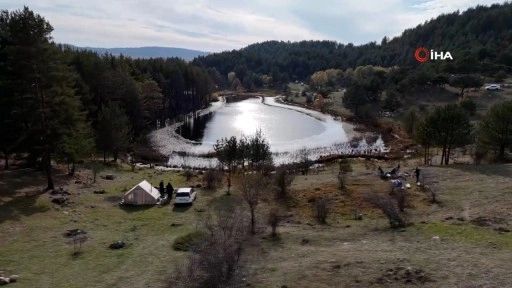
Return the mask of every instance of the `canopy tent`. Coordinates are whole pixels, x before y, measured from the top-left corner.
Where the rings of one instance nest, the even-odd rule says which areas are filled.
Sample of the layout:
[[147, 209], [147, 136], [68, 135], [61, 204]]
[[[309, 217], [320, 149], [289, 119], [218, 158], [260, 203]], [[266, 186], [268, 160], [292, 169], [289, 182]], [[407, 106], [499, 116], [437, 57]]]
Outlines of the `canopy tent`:
[[122, 203], [132, 205], [153, 205], [157, 203], [160, 197], [160, 193], [158, 189], [154, 187], [148, 182], [144, 180], [125, 193]]

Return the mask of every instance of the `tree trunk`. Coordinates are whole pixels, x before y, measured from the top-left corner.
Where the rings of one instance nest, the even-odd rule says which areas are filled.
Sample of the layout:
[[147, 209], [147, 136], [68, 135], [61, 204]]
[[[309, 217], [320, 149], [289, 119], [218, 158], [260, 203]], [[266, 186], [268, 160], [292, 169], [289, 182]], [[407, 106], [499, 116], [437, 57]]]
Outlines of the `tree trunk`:
[[254, 236], [255, 232], [255, 214], [254, 207], [250, 207], [251, 213], [251, 232]]
[[[499, 152], [499, 156], [498, 154], [499, 159], [504, 159], [505, 147], [505, 145], [500, 145]], [[7, 158], [6, 156], [6, 160], [7, 162]], [[6, 169], [7, 171], [7, 168]]]
[[427, 165], [427, 160], [428, 150], [428, 146], [425, 146], [424, 151], [424, 165]]
[[227, 194], [230, 195], [231, 181], [231, 169], [233, 168], [229, 167], [228, 170], [228, 187]]
[[440, 165], [443, 165], [444, 163], [446, 149], [446, 145], [443, 145], [443, 147], [442, 152]]
[[103, 152], [103, 159], [104, 157], [103, 162], [106, 163], [106, 149], [103, 150], [104, 154]]
[[52, 170], [51, 159], [51, 155], [47, 154], [45, 157], [45, 166], [47, 181], [47, 186], [46, 190], [53, 190], [54, 188], [54, 183], [52, 177]]
[[5, 161], [4, 166], [4, 170], [8, 170], [9, 168], [9, 156], [7, 152], [4, 152], [4, 157]]
[[113, 162], [116, 163], [117, 163], [118, 155], [119, 152], [117, 148], [114, 148], [113, 153]]
[[70, 176], [74, 176], [75, 172], [75, 167], [76, 169], [75, 164], [73, 161], [70, 172], [69, 173]]
[[448, 165], [449, 163], [449, 159], [451, 151], [451, 145], [449, 145], [447, 149], [446, 157], [445, 161], [445, 165]]

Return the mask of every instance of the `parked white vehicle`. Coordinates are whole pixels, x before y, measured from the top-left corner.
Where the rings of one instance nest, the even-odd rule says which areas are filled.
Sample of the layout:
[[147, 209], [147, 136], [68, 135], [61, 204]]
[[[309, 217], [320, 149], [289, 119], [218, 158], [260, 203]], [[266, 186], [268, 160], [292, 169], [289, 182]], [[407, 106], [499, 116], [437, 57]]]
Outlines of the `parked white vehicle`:
[[175, 204], [192, 204], [196, 199], [196, 195], [197, 193], [194, 188], [179, 188], [176, 193], [175, 200]]
[[484, 87], [486, 88], [484, 89], [489, 90], [501, 90], [501, 86], [497, 84], [491, 84]]

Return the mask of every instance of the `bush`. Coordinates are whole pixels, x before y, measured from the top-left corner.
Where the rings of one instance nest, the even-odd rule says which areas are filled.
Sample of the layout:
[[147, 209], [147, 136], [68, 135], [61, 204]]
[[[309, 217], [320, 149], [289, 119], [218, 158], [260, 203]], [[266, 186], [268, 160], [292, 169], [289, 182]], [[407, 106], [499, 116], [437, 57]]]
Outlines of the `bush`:
[[287, 171], [287, 170], [283, 168], [279, 168], [275, 174], [274, 183], [276, 187], [276, 198], [279, 199], [285, 199], [289, 198], [288, 188], [292, 183], [295, 177], [296, 176], [292, 174]]
[[245, 215], [241, 209], [237, 208], [240, 205], [232, 205], [234, 208], [224, 206], [216, 208], [213, 215], [205, 218], [202, 225], [206, 232], [204, 240], [200, 244], [193, 248], [186, 263], [176, 265], [174, 270], [169, 280], [168, 287], [178, 288], [229, 287], [241, 287], [240, 282], [242, 278], [239, 261], [243, 250], [243, 245], [247, 238], [247, 223]]
[[380, 195], [376, 194], [372, 194], [367, 196], [367, 201], [370, 203], [376, 208], [380, 210], [385, 214], [389, 221], [390, 227], [394, 229], [397, 228], [401, 228], [407, 226], [405, 221], [400, 214], [392, 198], [388, 196]]
[[206, 235], [204, 232], [200, 231], [194, 231], [184, 235], [180, 236], [175, 239], [172, 246], [174, 250], [179, 251], [189, 251], [193, 248], [197, 246], [204, 240]]
[[193, 176], [194, 175], [192, 171], [187, 169], [188, 170], [185, 170], [183, 175], [184, 175], [187, 181], [190, 181]]
[[504, 81], [506, 79], [507, 75], [505, 71], [502, 70], [498, 72], [494, 75], [494, 81], [500, 83]]
[[325, 224], [329, 213], [328, 201], [327, 199], [322, 197], [316, 200], [314, 205], [315, 209], [315, 218], [317, 218], [320, 223]]
[[473, 100], [469, 99], [467, 99], [460, 102], [460, 107], [463, 109], [471, 116], [475, 115], [477, 109], [477, 105], [476, 104]]
[[219, 171], [215, 169], [208, 169], [203, 175], [203, 181], [205, 184], [206, 189], [213, 189], [217, 188], [220, 184], [222, 180], [222, 173]]
[[278, 226], [281, 219], [280, 218], [277, 208], [272, 208], [269, 213], [268, 216], [268, 225], [271, 226], [272, 230], [272, 237], [276, 237], [277, 235], [277, 226]]

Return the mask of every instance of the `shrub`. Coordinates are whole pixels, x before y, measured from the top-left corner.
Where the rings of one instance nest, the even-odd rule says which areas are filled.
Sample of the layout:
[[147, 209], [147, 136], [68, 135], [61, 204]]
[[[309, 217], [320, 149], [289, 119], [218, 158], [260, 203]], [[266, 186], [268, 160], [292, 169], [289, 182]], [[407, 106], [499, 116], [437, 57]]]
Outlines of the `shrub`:
[[388, 196], [381, 195], [375, 194], [371, 194], [367, 196], [367, 201], [373, 205], [376, 208], [380, 210], [385, 214], [389, 221], [390, 227], [394, 229], [397, 228], [401, 228], [407, 226], [405, 221], [400, 214], [392, 198]]
[[170, 278], [168, 287], [178, 288], [226, 287], [241, 287], [236, 282], [241, 281], [240, 267], [239, 263], [242, 251], [242, 246], [247, 238], [247, 223], [245, 215], [237, 204], [234, 208], [218, 207], [214, 210], [215, 214], [207, 216], [202, 223], [204, 228], [207, 232], [203, 241], [198, 245], [194, 247], [187, 261], [181, 265], [177, 265]]
[[276, 237], [277, 235], [277, 226], [278, 226], [281, 219], [280, 218], [279, 213], [277, 208], [273, 208], [269, 211], [268, 218], [268, 225], [271, 226], [272, 230], [272, 237]]
[[471, 116], [475, 115], [477, 109], [477, 105], [476, 104], [473, 100], [469, 99], [467, 99], [460, 102], [460, 107], [463, 109]]
[[284, 199], [289, 198], [288, 187], [291, 185], [293, 181], [295, 176], [287, 171], [287, 170], [283, 168], [279, 168], [275, 174], [274, 183], [276, 187], [276, 198], [279, 199]]
[[206, 189], [213, 189], [217, 188], [220, 184], [222, 180], [222, 173], [219, 171], [215, 169], [208, 169], [203, 175], [203, 181], [205, 184]]
[[316, 200], [314, 205], [315, 211], [315, 218], [317, 218], [320, 223], [325, 224], [329, 213], [328, 201], [327, 199], [322, 197]]
[[179, 251], [189, 251], [193, 248], [199, 245], [205, 238], [205, 233], [201, 231], [194, 231], [187, 234], [177, 237], [174, 242], [172, 246], [174, 250]]

